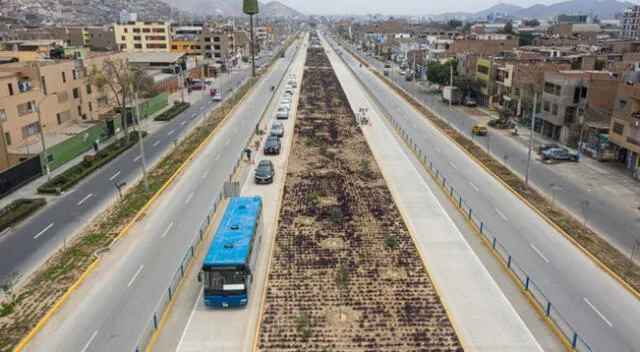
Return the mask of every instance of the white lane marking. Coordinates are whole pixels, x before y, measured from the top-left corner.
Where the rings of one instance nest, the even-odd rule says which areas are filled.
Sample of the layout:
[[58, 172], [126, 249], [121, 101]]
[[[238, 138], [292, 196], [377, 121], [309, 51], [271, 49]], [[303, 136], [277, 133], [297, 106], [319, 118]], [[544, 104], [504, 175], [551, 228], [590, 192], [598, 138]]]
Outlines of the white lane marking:
[[121, 172], [119, 171], [116, 173], [111, 177], [108, 179], [111, 181], [121, 174]]
[[437, 146], [435, 149], [437, 153], [441, 153], [441, 151]]
[[81, 351], [82, 352], [86, 352], [88, 349], [90, 345], [97, 335], [98, 331], [97, 329], [91, 336], [90, 338]]
[[163, 233], [161, 237], [164, 238], [170, 230], [174, 224], [172, 221], [168, 226]]
[[197, 307], [200, 300], [203, 296], [203, 288], [201, 288], [193, 307], [187, 322], [184, 329], [177, 348], [176, 351], [180, 351], [181, 350], [181, 346], [185, 337], [187, 331], [189, 327]]
[[174, 132], [174, 130], [171, 130], [168, 134], [168, 136], [171, 136]]
[[537, 252], [537, 254], [547, 263], [549, 263], [549, 261], [536, 247], [532, 244], [529, 245]]
[[495, 208], [496, 212], [506, 221], [508, 221], [508, 218], [497, 208]]
[[601, 319], [605, 321], [605, 323], [611, 327], [613, 327], [612, 323], [593, 305], [586, 297], [583, 297], [584, 301], [594, 310]]
[[221, 154], [218, 154], [215, 159], [216, 161], [220, 159], [219, 158], [221, 157]]
[[458, 169], [457, 166], [450, 161], [447, 162], [453, 167], [453, 168], [457, 170]]
[[417, 129], [417, 125], [416, 127], [415, 123], [412, 123], [412, 127], [415, 129]]
[[196, 113], [192, 113], [191, 115], [191, 119], [192, 118], [196, 117], [197, 114]]
[[157, 141], [151, 146], [156, 147], [157, 147], [158, 144], [159, 146], [160, 141]]
[[478, 187], [474, 185], [470, 180], [469, 182], [470, 186], [477, 192], [479, 192], [480, 191]]
[[202, 111], [206, 108], [203, 106], [201, 108], [200, 106], [200, 111]]
[[141, 265], [136, 272], [129, 282], [127, 286], [128, 287], [130, 287], [133, 283], [137, 277], [140, 273], [144, 266], [145, 265]]
[[230, 144], [230, 140], [228, 140], [225, 145], [228, 146]]
[[55, 224], [53, 223], [51, 223], [36, 235], [35, 234], [34, 239], [36, 239], [46, 232], [48, 230]]
[[91, 193], [90, 193], [86, 196], [76, 204], [80, 205], [82, 204], [91, 197], [94, 195]]
[[185, 202], [185, 204], [188, 204], [194, 195], [193, 191], [189, 196]]
[[138, 155], [136, 158], [135, 157], [133, 161], [136, 162], [142, 157], [142, 154]]
[[208, 176], [209, 172], [210, 171], [206, 171], [204, 175], [201, 177], [204, 179]]
[[180, 126], [184, 126], [182, 125], [186, 124], [187, 121], [185, 120], [181, 122], [180, 125]]

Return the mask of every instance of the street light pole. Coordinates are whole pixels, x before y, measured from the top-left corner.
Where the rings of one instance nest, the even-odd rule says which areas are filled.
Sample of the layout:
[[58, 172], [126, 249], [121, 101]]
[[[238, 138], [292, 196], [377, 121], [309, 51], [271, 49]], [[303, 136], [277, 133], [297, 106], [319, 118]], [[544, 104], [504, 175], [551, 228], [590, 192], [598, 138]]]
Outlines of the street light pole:
[[134, 101], [135, 106], [136, 114], [135, 114], [138, 126], [138, 131], [139, 135], [138, 136], [141, 155], [142, 161], [142, 168], [144, 181], [145, 191], [149, 193], [149, 187], [147, 174], [146, 169], [146, 160], [144, 150], [142, 129], [140, 121], [139, 111], [138, 96], [138, 90], [135, 90], [135, 103]]
[[534, 138], [533, 134], [535, 123], [535, 119], [537, 100], [537, 91], [534, 90], [534, 96], [532, 112], [530, 128], [530, 138], [528, 152], [528, 156], [526, 168], [525, 179], [524, 185], [525, 189], [528, 189], [529, 185], [530, 171], [532, 155], [533, 143]]
[[43, 152], [44, 163], [46, 172], [47, 180], [51, 180], [50, 174], [50, 170], [47, 152], [45, 141], [44, 130], [43, 132], [44, 125], [42, 124], [40, 108], [40, 104], [48, 97], [46, 95], [45, 98], [41, 99], [40, 101], [36, 103], [36, 108], [37, 114], [38, 124], [41, 140]]

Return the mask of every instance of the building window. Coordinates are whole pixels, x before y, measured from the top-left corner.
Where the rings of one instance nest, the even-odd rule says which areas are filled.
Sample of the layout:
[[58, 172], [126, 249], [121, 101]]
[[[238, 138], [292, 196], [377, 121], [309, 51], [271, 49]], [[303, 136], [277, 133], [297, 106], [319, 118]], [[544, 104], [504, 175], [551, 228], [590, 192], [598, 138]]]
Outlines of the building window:
[[58, 125], [61, 125], [66, 122], [70, 120], [71, 120], [71, 113], [68, 111], [64, 111], [66, 112], [58, 113], [56, 114], [57, 120]]
[[557, 104], [553, 104], [552, 109], [551, 111], [552, 115], [557, 116], [558, 112], [558, 106]]
[[148, 43], [147, 45], [146, 43], [146, 48], [151, 49], [166, 49], [167, 47], [167, 45], [163, 43]]
[[544, 111], [545, 111], [549, 112], [550, 110], [550, 103], [547, 101], [545, 101], [543, 105], [543, 107]]
[[134, 44], [134, 48], [137, 49], [142, 49], [142, 44]]
[[121, 40], [124, 41], [126, 41], [126, 36], [121, 36]]
[[41, 78], [41, 83], [43, 91], [43, 92], [46, 96], [48, 93], [46, 83], [45, 77], [43, 75]]
[[88, 102], [88, 109], [91, 113], [93, 111], [92, 107], [92, 103], [90, 102]]
[[2, 108], [0, 108], [0, 118], [1, 122], [6, 122], [7, 120], [7, 118], [5, 110]]
[[214, 50], [218, 50], [219, 51], [221, 47], [219, 46], [221, 45], [214, 45]]
[[66, 83], [66, 77], [65, 72], [61, 72], [62, 82], [65, 83]]
[[8, 88], [9, 94], [10, 96], [14, 95], [14, 92], [13, 87], [11, 83], [8, 83]]
[[205, 48], [205, 50], [211, 50], [211, 46], [210, 45], [206, 45]]
[[133, 28], [133, 33], [140, 33], [140, 28]]
[[623, 111], [625, 110], [627, 105], [627, 101], [622, 99], [620, 100], [619, 101], [619, 109]]
[[[128, 28], [125, 27], [124, 29], [124, 33], [128, 33]], [[122, 39], [123, 37], [123, 40], [125, 40], [123, 35]]]
[[171, 48], [173, 50], [177, 50], [178, 49], [177, 45], [172, 45]]
[[38, 122], [35, 122], [25, 126], [22, 128], [23, 138], [25, 138], [38, 134], [40, 131], [40, 126]]
[[86, 93], [88, 94], [92, 94], [92, 88], [91, 84], [87, 84], [86, 87]]
[[148, 28], [143, 28], [142, 31], [144, 33], [149, 33], [152, 31]]
[[78, 69], [72, 71], [73, 73], [73, 79], [76, 80], [80, 79], [81, 77], [81, 71]]
[[220, 42], [220, 37], [214, 37], [213, 40], [215, 42]]
[[72, 89], [74, 99], [78, 99], [80, 97], [79, 88], [73, 88], [73, 91]]
[[545, 82], [544, 88], [544, 92], [550, 94], [554, 94], [555, 92], [555, 85], [551, 83], [547, 82]]
[[5, 132], [5, 137], [6, 143], [7, 145], [11, 145], [11, 136], [9, 132]]
[[163, 28], [153, 28], [152, 32], [155, 33], [165, 33], [165, 29]]
[[478, 66], [477, 71], [482, 74], [487, 75], [489, 72], [489, 68], [486, 66]]
[[77, 106], [78, 115], [81, 116], [82, 114], [82, 106], [80, 105]]
[[133, 40], [140, 41], [141, 40], [141, 36], [135, 36], [134, 35]]
[[216, 58], [221, 58], [221, 54], [219, 53], [215, 53], [214, 56]]
[[623, 135], [624, 129], [624, 125], [620, 123], [616, 122], [614, 122], [613, 127], [613, 132], [619, 135]]

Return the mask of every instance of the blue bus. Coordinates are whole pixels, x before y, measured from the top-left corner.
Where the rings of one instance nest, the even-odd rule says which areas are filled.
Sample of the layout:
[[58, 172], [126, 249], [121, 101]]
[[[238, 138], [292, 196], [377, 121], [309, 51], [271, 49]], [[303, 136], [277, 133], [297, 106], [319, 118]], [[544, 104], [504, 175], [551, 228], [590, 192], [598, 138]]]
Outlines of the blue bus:
[[262, 210], [262, 199], [258, 196], [253, 197], [239, 197], [230, 199], [229, 203], [202, 266], [197, 280], [204, 282], [204, 302], [206, 306], [217, 307], [241, 307], [247, 305], [252, 279], [252, 273], [255, 268], [262, 236], [261, 216]]

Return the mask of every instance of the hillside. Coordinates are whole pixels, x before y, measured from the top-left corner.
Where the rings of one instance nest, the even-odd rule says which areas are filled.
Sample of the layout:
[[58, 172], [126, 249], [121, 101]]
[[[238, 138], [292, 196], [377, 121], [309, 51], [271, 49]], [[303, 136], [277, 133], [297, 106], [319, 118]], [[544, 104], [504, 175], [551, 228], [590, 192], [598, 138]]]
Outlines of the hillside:
[[[166, 3], [178, 7], [183, 10], [204, 15], [215, 15], [235, 17], [244, 15], [242, 11], [242, 0], [161, 0]], [[260, 3], [260, 10], [259, 17], [302, 17], [305, 15], [298, 11], [287, 6], [277, 1], [272, 1], [268, 3]]]
[[[123, 7], [121, 0], [70, 0], [66, 1], [52, 0], [0, 0], [0, 6], [8, 10], [7, 15], [0, 20], [13, 20], [24, 23], [40, 23], [66, 25], [100, 25], [114, 23], [119, 20], [119, 14]], [[134, 2], [125, 2], [124, 8], [131, 12], [136, 12], [139, 19], [168, 20], [172, 18], [188, 18], [193, 16], [158, 0], [138, 0]]]

